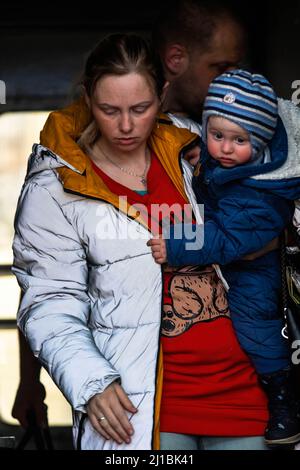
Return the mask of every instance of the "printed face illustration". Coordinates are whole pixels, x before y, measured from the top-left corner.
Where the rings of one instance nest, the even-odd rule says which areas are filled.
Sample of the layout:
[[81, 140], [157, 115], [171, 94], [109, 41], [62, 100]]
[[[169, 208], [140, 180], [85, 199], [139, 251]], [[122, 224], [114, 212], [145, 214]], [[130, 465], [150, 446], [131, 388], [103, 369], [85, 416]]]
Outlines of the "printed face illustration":
[[197, 271], [197, 267], [185, 267], [172, 276], [169, 282], [169, 292], [172, 303], [163, 305], [162, 334], [169, 337], [182, 334], [195, 324], [204, 321], [211, 321], [221, 316], [229, 317], [230, 315], [224, 286], [213, 268], [206, 268], [205, 271]]

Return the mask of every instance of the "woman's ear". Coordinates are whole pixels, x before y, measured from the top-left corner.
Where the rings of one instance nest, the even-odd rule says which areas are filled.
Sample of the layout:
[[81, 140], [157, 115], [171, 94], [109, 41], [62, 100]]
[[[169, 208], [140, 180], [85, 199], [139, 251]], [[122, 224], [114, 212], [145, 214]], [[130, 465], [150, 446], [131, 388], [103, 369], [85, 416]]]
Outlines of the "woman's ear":
[[84, 93], [84, 98], [87, 105], [90, 110], [91, 108], [91, 102], [90, 98], [87, 94], [85, 90]]

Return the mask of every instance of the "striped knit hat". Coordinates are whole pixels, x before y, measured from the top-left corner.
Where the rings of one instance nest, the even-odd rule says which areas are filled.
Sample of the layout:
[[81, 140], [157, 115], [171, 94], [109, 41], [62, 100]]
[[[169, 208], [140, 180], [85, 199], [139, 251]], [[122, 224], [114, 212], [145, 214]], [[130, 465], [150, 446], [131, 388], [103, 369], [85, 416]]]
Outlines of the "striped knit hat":
[[253, 151], [251, 160], [256, 160], [271, 140], [274, 135], [277, 126], [278, 112], [277, 97], [271, 85], [266, 78], [259, 74], [253, 74], [244, 70], [234, 70], [222, 74], [211, 82], [204, 104], [202, 124], [203, 128], [203, 139], [206, 143], [207, 129], [207, 124], [209, 116], [220, 116], [230, 120], [244, 129], [249, 133]]

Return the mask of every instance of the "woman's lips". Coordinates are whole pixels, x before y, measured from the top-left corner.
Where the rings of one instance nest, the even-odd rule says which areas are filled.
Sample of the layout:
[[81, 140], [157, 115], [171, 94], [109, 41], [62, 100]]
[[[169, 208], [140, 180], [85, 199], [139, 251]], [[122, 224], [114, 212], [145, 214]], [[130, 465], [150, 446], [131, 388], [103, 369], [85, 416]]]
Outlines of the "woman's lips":
[[137, 140], [138, 139], [134, 137], [132, 138], [118, 138], [117, 141], [119, 144], [124, 145], [130, 145], [136, 142]]

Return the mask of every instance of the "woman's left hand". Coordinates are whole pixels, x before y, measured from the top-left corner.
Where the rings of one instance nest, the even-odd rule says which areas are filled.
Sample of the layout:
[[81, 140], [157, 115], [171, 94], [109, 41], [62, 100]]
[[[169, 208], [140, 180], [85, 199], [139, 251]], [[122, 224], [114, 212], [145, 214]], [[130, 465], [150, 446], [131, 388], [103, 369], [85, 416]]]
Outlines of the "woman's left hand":
[[107, 440], [111, 439], [121, 445], [125, 441], [128, 445], [131, 441], [131, 437], [134, 433], [134, 429], [127, 416], [126, 411], [133, 414], [138, 411], [134, 406], [120, 384], [113, 382], [102, 393], [98, 393], [90, 399], [86, 407], [90, 421], [96, 431]]
[[147, 246], [150, 246], [152, 251], [152, 255], [156, 263], [161, 264], [163, 264], [167, 262], [167, 254], [166, 243], [164, 239], [162, 238], [153, 238], [147, 242]]

